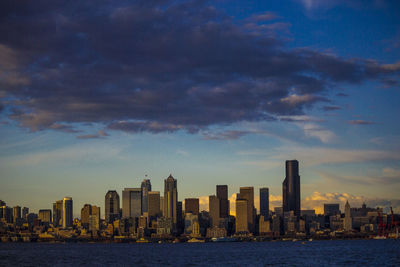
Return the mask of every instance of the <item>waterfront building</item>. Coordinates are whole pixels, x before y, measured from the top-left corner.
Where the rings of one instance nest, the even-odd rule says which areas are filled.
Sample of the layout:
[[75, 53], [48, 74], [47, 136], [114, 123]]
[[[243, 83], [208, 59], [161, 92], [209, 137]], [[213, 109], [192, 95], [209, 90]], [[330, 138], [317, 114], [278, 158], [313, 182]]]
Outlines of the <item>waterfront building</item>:
[[65, 197], [63, 200], [63, 207], [62, 224], [63, 228], [72, 227], [73, 223], [73, 201], [71, 197]]
[[160, 195], [160, 212], [163, 216], [164, 212], [164, 197]]
[[168, 235], [172, 233], [173, 227], [173, 218], [163, 217], [161, 217], [157, 219], [157, 235]]
[[214, 195], [210, 195], [212, 196], [209, 196], [209, 213], [211, 221], [211, 226], [213, 227], [217, 227], [219, 226], [220, 214], [220, 201], [218, 197]]
[[193, 226], [196, 221], [198, 225], [198, 215], [190, 213], [186, 213], [185, 211], [185, 221], [184, 219], [185, 224], [184, 233], [189, 235], [193, 234]]
[[199, 213], [199, 198], [186, 198], [185, 201], [185, 213], [190, 213], [196, 215], [200, 214]]
[[341, 214], [340, 207], [339, 209], [339, 204], [337, 203], [333, 203], [335, 204], [324, 204], [324, 214], [325, 216], [329, 216]]
[[122, 199], [123, 197], [122, 206], [122, 217], [125, 218], [137, 218], [141, 216], [142, 208], [142, 192], [141, 188], [125, 188], [122, 192]]
[[260, 188], [260, 215], [264, 216], [265, 219], [269, 219], [269, 188], [265, 188]]
[[220, 202], [220, 213], [219, 217], [221, 218], [225, 218], [229, 217], [230, 213], [229, 201], [228, 196], [228, 186], [226, 185], [216, 185], [216, 191], [217, 195], [216, 195]]
[[300, 182], [299, 169], [299, 165], [297, 160], [286, 160], [286, 176], [282, 185], [283, 195], [283, 211], [285, 212], [294, 211], [294, 215], [298, 217], [300, 216]]
[[[152, 189], [150, 179], [144, 179], [141, 184], [142, 196], [142, 214], [146, 212], [148, 212], [148, 191], [149, 193]], [[146, 176], [147, 178], [147, 175]]]
[[53, 204], [53, 225], [56, 227], [62, 226], [63, 225], [62, 221], [63, 215], [63, 200], [59, 200], [54, 203]]
[[247, 201], [247, 213], [248, 227], [248, 231], [252, 233], [254, 233], [255, 228], [254, 230], [255, 225], [254, 220], [255, 222], [255, 216], [254, 197], [254, 187], [240, 187], [240, 199], [246, 199]]
[[275, 237], [279, 237], [281, 235], [282, 231], [282, 217], [277, 215], [273, 215], [272, 218], [272, 228], [273, 236]]
[[13, 209], [13, 222], [15, 223], [19, 220], [21, 219], [21, 207], [19, 206], [14, 206]]
[[52, 219], [52, 213], [51, 209], [40, 209], [38, 215], [38, 219], [41, 220], [42, 223], [51, 223]]
[[164, 181], [164, 201], [163, 216], [167, 218], [172, 218], [173, 223], [175, 227], [178, 221], [177, 207], [178, 199], [177, 184], [177, 180], [171, 175], [166, 179]]
[[345, 206], [345, 211], [344, 226], [344, 230], [347, 231], [351, 231], [353, 229], [352, 226], [352, 220], [350, 208], [350, 205], [347, 200]]
[[271, 232], [270, 226], [270, 222], [264, 215], [260, 215], [259, 222], [259, 233], [260, 235], [264, 235]]
[[236, 233], [240, 233], [249, 232], [248, 223], [248, 201], [247, 199], [243, 199], [237, 198], [236, 201]]
[[106, 193], [105, 198], [105, 219], [106, 223], [111, 223], [116, 220], [119, 219], [120, 215], [120, 201], [119, 194], [114, 190], [110, 190]]

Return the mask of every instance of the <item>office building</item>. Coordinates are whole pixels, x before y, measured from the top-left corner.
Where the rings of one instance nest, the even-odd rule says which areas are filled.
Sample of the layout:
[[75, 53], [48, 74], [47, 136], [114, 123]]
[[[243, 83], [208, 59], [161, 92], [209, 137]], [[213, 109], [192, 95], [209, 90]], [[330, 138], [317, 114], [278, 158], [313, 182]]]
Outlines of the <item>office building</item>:
[[157, 217], [161, 215], [160, 206], [160, 192], [158, 191], [149, 191], [148, 194], [148, 215], [151, 219], [155, 219]]
[[63, 228], [72, 227], [73, 223], [73, 201], [71, 197], [65, 197], [63, 200], [63, 209], [62, 224]]
[[185, 213], [190, 213], [194, 215], [198, 215], [199, 213], [199, 199], [197, 198], [186, 198], [185, 201]]
[[237, 198], [236, 201], [236, 233], [247, 233], [249, 232], [248, 223], [248, 201], [247, 199], [243, 199]]
[[216, 191], [217, 195], [216, 195], [220, 202], [220, 218], [225, 218], [229, 217], [230, 213], [229, 201], [228, 196], [228, 186], [226, 185], [216, 185]]
[[220, 212], [220, 202], [218, 197], [214, 195], [210, 195], [212, 196], [209, 196], [209, 213], [211, 221], [211, 226], [213, 227], [217, 227], [219, 226]]
[[122, 196], [123, 200], [122, 205], [122, 217], [125, 218], [138, 218], [141, 216], [142, 208], [142, 192], [141, 188], [125, 188], [122, 192]]
[[106, 193], [105, 198], [105, 217], [106, 223], [111, 223], [116, 220], [119, 219], [120, 215], [120, 201], [119, 194], [114, 190], [110, 190]]
[[142, 214], [146, 212], [148, 212], [148, 192], [152, 191], [151, 190], [151, 183], [149, 179], [144, 179], [141, 184], [142, 196]]
[[22, 217], [25, 221], [26, 219], [26, 217], [29, 213], [29, 208], [25, 207], [23, 207], [22, 210]]
[[88, 229], [89, 229], [89, 217], [92, 213], [92, 206], [89, 204], [85, 204], [83, 208], [81, 210], [81, 224], [83, 228]]
[[13, 222], [15, 223], [19, 220], [21, 219], [21, 207], [19, 206], [14, 206], [13, 209]]
[[172, 223], [176, 226], [178, 220], [177, 213], [178, 192], [177, 191], [177, 180], [172, 177], [174, 176], [170, 175], [167, 179], [164, 180], [164, 201], [163, 216], [167, 218], [172, 218]]
[[337, 203], [333, 204], [324, 204], [324, 215], [327, 216], [340, 215], [341, 213], [339, 206], [339, 204], [335, 204]]
[[53, 225], [56, 227], [62, 226], [63, 225], [62, 221], [63, 213], [63, 200], [59, 200], [54, 203], [53, 204]]
[[38, 219], [43, 223], [51, 223], [52, 219], [52, 213], [51, 209], [40, 209], [38, 215]]
[[89, 221], [88, 219], [89, 225], [89, 231], [99, 231], [100, 229], [100, 207], [95, 206], [91, 206], [91, 213], [89, 216]]
[[269, 219], [269, 189], [267, 188], [260, 188], [260, 215], [264, 217], [265, 221]]
[[294, 211], [294, 215], [298, 217], [300, 216], [300, 182], [299, 169], [299, 165], [297, 160], [286, 160], [286, 176], [284, 181], [282, 185], [283, 193], [283, 211], [285, 212]]
[[247, 213], [248, 227], [248, 231], [252, 233], [253, 233], [255, 229], [254, 228], [255, 224], [254, 223], [255, 217], [254, 198], [254, 187], [240, 187], [240, 199], [246, 199], [247, 201]]

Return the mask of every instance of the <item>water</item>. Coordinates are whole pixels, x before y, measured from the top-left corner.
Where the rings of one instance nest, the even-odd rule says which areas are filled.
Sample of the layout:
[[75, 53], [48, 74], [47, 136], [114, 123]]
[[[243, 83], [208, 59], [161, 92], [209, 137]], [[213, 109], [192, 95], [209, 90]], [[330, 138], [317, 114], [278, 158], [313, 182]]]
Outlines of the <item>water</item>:
[[58, 244], [44, 243], [0, 243], [0, 266], [61, 266], [70, 265], [76, 266], [81, 265], [98, 266], [102, 265], [111, 266], [234, 266], [267, 266], [271, 265], [312, 266], [400, 266], [400, 240], [334, 240], [332, 241], [316, 241], [303, 243], [299, 242], [221, 243], [140, 244], [127, 244], [75, 243]]

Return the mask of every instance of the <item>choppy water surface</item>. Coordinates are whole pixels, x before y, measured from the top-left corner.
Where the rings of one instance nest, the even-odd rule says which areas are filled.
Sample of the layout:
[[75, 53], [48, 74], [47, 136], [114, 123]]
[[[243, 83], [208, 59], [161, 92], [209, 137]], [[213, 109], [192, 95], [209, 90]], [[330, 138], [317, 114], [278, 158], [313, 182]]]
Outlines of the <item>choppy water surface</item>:
[[39, 243], [0, 243], [0, 266], [53, 266], [78, 265], [135, 266], [219, 266], [229, 265], [238, 266], [259, 266], [278, 265], [301, 266], [400, 266], [400, 240], [337, 240], [335, 241], [316, 241], [303, 243], [299, 242], [273, 242], [251, 243], [192, 243], [170, 244], [105, 244], [71, 243], [61, 244]]

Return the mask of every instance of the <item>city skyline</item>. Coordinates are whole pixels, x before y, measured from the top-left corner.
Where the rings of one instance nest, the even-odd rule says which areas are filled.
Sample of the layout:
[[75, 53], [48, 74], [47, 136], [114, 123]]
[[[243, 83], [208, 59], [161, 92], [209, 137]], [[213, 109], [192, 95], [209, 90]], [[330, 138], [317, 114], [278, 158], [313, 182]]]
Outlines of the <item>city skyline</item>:
[[[288, 159], [298, 159], [300, 166], [301, 187], [300, 196], [302, 208], [323, 211], [323, 203], [340, 203], [343, 210], [347, 199], [351, 206], [393, 207], [400, 214], [400, 125], [397, 118], [400, 113], [400, 31], [399, 2], [386, 0], [319, 1], [315, 0], [255, 1], [224, 0], [210, 1], [83, 1], [19, 1], [5, 0], [0, 2], [0, 198], [12, 206], [30, 207], [34, 212], [62, 205], [63, 197], [72, 197], [74, 207], [82, 207], [88, 203], [104, 209], [104, 198], [108, 190], [117, 190], [122, 205], [124, 188], [131, 188], [160, 191], [163, 198], [164, 179], [171, 173], [179, 182], [178, 202], [171, 206], [172, 213], [184, 198], [198, 197], [200, 207], [208, 207], [209, 196], [216, 194], [215, 185], [228, 185], [229, 193], [220, 206], [230, 204], [230, 212], [235, 213], [235, 198], [241, 187], [254, 187], [254, 203], [258, 210], [260, 188], [267, 187], [270, 199], [270, 210], [283, 201], [282, 183], [286, 174], [281, 162]], [[145, 179], [151, 179], [151, 188], [141, 183]], [[79, 209], [73, 209], [74, 216], [79, 215]]]

